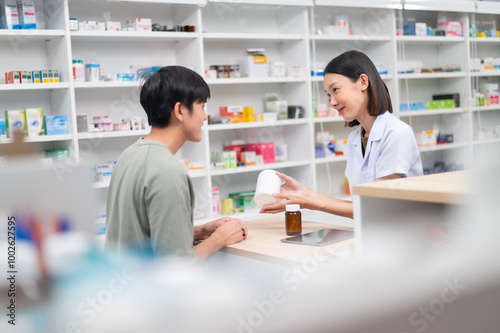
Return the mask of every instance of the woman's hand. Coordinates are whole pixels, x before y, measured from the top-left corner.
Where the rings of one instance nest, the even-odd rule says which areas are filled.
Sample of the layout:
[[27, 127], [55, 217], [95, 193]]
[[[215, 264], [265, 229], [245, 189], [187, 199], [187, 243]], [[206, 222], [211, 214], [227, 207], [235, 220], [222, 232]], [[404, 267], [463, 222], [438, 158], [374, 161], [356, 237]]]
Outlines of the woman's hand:
[[311, 198], [312, 190], [302, 184], [293, 178], [283, 173], [277, 172], [276, 173], [279, 177], [285, 180], [285, 182], [280, 189], [280, 193], [273, 193], [273, 196], [279, 199], [278, 203], [266, 206], [261, 209], [259, 213], [272, 213], [272, 214], [284, 211], [287, 204], [299, 204], [303, 208], [309, 208], [311, 203]]

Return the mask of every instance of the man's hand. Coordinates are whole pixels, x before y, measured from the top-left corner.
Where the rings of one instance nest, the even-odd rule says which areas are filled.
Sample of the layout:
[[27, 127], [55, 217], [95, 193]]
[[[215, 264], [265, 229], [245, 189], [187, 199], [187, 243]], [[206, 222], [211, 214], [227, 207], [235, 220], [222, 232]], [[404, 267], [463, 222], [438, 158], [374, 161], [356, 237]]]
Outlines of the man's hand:
[[244, 232], [244, 238], [245, 240], [248, 232], [248, 231], [241, 220], [239, 219], [232, 218], [228, 217], [224, 217], [207, 223], [202, 226], [202, 240], [206, 239], [209, 237], [222, 225], [233, 220], [238, 222], [241, 226]]

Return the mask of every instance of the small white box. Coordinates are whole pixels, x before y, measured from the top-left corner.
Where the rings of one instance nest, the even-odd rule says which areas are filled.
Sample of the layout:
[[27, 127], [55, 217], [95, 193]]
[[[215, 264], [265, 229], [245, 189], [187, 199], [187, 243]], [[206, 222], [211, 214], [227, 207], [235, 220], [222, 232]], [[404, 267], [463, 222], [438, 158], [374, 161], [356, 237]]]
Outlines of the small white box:
[[271, 63], [270, 70], [270, 76], [273, 77], [277, 78], [278, 77], [285, 77], [286, 73], [285, 67], [285, 63], [281, 61], [275, 61]]
[[105, 22], [96, 22], [96, 26], [95, 30], [98, 31], [106, 31], [106, 26]]
[[242, 67], [242, 73], [243, 77], [269, 77], [269, 65], [267, 61], [267, 56], [248, 56], [243, 60]]
[[425, 23], [418, 22], [416, 23], [415, 24], [415, 35], [418, 36], [427, 36], [427, 24]]
[[127, 20], [127, 26], [128, 28], [132, 28], [135, 29], [131, 31], [152, 31], [152, 22], [150, 18], [133, 18], [135, 19]]
[[71, 31], [78, 31], [79, 29], [79, 23], [77, 18], [70, 18], [69, 23], [69, 27]]
[[83, 24], [83, 30], [90, 31], [95, 31], [96, 29], [97, 22], [95, 21], [84, 21]]
[[122, 23], [118, 22], [107, 21], [106, 24], [106, 30], [109, 31], [121, 31], [121, 24]]

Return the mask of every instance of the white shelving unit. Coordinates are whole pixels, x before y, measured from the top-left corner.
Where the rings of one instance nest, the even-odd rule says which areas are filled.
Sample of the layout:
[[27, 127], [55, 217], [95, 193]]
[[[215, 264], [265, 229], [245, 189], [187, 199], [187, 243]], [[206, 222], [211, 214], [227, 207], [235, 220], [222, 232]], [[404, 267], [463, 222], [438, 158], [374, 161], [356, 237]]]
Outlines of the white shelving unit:
[[[57, 9], [50, 0], [37, 1], [38, 30], [28, 31], [0, 30], [0, 73], [16, 69], [59, 69], [62, 83], [22, 85], [0, 85], [0, 105], [4, 110], [43, 106], [45, 114], [66, 114], [69, 120], [69, 134], [50, 137], [27, 138], [28, 142], [41, 145], [43, 149], [70, 149], [73, 162], [90, 166], [116, 160], [122, 151], [140, 137], [147, 135], [149, 130], [99, 133], [76, 133], [76, 114], [86, 114], [90, 117], [108, 115], [116, 122], [122, 119], [145, 115], [139, 102], [140, 82], [73, 82], [71, 59], [99, 62], [102, 74], [131, 72], [130, 66], [149, 66], [182, 65], [193, 69], [201, 75], [212, 65], [240, 64], [247, 48], [265, 48], [269, 61], [284, 61], [287, 66], [301, 66], [303, 77], [207, 79], [212, 96], [207, 105], [208, 115], [218, 116], [220, 106], [236, 105], [253, 106], [256, 113], [264, 112], [263, 98], [266, 93], [276, 92], [291, 105], [301, 105], [305, 110], [305, 118], [251, 123], [212, 125], [205, 124], [201, 143], [188, 143], [178, 152], [177, 157], [205, 163], [206, 169], [189, 171], [196, 190], [196, 209], [204, 211], [207, 220], [218, 217], [212, 213], [211, 187], [219, 186], [221, 199], [231, 193], [254, 189], [258, 172], [268, 168], [283, 171], [309, 186], [334, 197], [344, 197], [344, 171], [347, 159], [343, 156], [315, 157], [316, 134], [328, 130], [338, 140], [346, 139], [352, 130], [344, 127], [344, 120], [336, 115], [318, 119], [313, 116], [313, 98], [330, 108], [322, 85], [323, 76], [311, 76], [311, 71], [321, 69], [335, 56], [349, 49], [356, 49], [366, 53], [376, 64], [385, 66], [387, 73], [382, 76], [391, 94], [395, 114], [418, 131], [429, 129], [435, 124], [446, 133], [454, 133], [455, 143], [420, 148], [425, 167], [431, 166], [437, 161], [455, 161], [471, 168], [476, 158], [494, 152], [498, 153], [500, 139], [479, 139], [478, 132], [500, 126], [500, 106], [476, 107], [470, 99], [472, 89], [482, 80], [500, 82], [499, 71], [471, 72], [470, 58], [500, 55], [500, 38], [483, 38], [469, 37], [469, 23], [494, 22], [499, 27], [500, 3], [489, 1], [476, 2], [463, 0], [431, 1], [399, 0], [362, 0], [349, 3], [338, 0], [165, 0], [145, 1], [135, 0], [107, 1], [63, 0]], [[214, 171], [209, 168], [211, 152], [223, 150], [224, 142], [236, 139], [251, 142], [272, 142], [288, 145], [288, 161], [279, 163]], [[153, 22], [171, 27], [175, 25], [194, 25], [196, 32], [90, 32], [69, 30], [69, 17], [85, 20], [109, 20], [122, 22], [135, 17], [151, 17]], [[463, 24], [464, 37], [421, 37], [396, 35], [397, 25], [412, 19], [436, 26], [438, 11], [445, 11]], [[434, 93], [460, 93], [460, 106], [454, 109], [399, 112], [399, 103], [432, 99]], [[398, 74], [398, 65], [404, 60], [421, 60], [424, 67], [445, 67], [449, 65], [460, 65], [461, 72]], [[339, 36], [325, 34], [324, 27], [333, 24], [337, 15], [347, 16], [354, 35]], [[101, 215], [104, 211], [108, 183], [93, 184]], [[347, 220], [326, 215], [317, 219], [323, 222], [350, 224]], [[253, 212], [237, 216], [243, 218], [256, 217]], [[9, 143], [12, 139], [0, 139], [0, 145]], [[307, 217], [314, 220], [314, 213]]]

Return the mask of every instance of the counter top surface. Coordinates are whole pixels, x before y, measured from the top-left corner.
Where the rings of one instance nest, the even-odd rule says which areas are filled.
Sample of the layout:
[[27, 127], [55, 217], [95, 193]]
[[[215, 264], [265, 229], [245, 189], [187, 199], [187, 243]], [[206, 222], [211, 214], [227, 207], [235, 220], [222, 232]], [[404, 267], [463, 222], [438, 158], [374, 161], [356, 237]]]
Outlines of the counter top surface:
[[[349, 251], [351, 244], [354, 244], [354, 238], [349, 240], [321, 247], [296, 244], [283, 243], [280, 239], [291, 237], [286, 235], [284, 217], [280, 216], [248, 221], [244, 221], [249, 233], [247, 239], [239, 243], [227, 246], [220, 251], [223, 252], [272, 263], [279, 264], [302, 263], [303, 260], [309, 257], [317, 258], [319, 255], [323, 256], [326, 254], [333, 256], [338, 253]], [[350, 228], [314, 222], [302, 221], [302, 234], [322, 229], [328, 228], [346, 230], [354, 230]]]
[[448, 204], [465, 204], [470, 198], [473, 192], [468, 185], [471, 180], [471, 175], [469, 171], [455, 171], [430, 175], [390, 180], [357, 185], [353, 186], [353, 194], [356, 195], [380, 198], [395, 199], [437, 203]]

